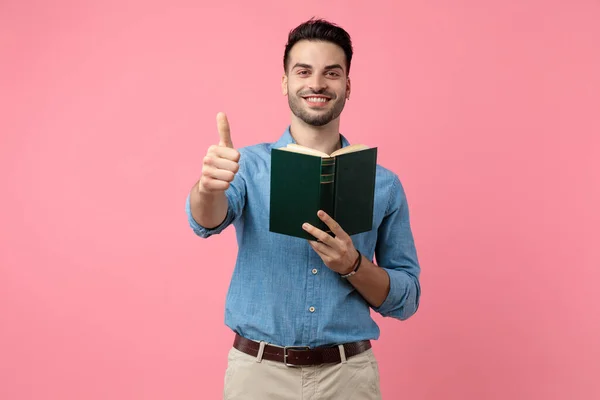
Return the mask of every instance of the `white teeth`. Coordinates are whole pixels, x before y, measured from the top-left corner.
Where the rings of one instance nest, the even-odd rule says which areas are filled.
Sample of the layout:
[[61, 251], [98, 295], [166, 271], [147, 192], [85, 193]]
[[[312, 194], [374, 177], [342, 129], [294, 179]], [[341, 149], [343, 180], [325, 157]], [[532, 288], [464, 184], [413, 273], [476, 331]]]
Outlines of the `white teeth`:
[[311, 97], [307, 98], [307, 101], [312, 102], [326, 102], [327, 100], [326, 98], [316, 97]]

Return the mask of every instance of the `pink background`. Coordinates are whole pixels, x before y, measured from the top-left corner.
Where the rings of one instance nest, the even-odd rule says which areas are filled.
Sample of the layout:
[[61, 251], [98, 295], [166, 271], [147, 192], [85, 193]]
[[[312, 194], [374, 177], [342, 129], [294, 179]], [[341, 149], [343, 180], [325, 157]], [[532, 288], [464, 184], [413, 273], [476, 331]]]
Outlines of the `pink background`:
[[383, 336], [375, 343], [385, 399], [600, 399], [599, 227], [600, 223], [600, 4], [596, 1], [302, 1], [205, 2], [197, 1], [3, 1], [0, 5], [0, 222], [0, 400], [45, 399], [220, 399], [227, 352], [234, 337], [223, 324], [224, 300], [236, 253], [234, 229], [204, 242], [188, 229], [183, 202], [198, 174], [206, 147], [218, 141], [214, 114], [226, 110], [231, 120], [233, 141], [238, 147], [279, 138], [290, 118], [286, 99], [280, 95], [281, 59], [287, 31], [312, 15], [327, 17], [348, 29], [354, 40], [353, 95], [342, 118], [342, 131], [351, 141], [380, 146], [380, 163], [398, 172], [406, 188], [422, 267], [423, 302], [416, 316], [403, 323], [378, 317]]

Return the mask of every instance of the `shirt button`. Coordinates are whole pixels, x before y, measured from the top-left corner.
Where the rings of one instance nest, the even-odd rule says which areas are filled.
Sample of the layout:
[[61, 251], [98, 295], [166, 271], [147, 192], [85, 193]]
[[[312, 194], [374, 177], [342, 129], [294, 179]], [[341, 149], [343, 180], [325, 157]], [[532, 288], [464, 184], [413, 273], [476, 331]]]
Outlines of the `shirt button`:
[[318, 270], [315, 268], [316, 269], [312, 269], [312, 274], [317, 274]]
[[311, 306], [309, 309], [309, 310], [311, 313], [315, 312], [315, 307]]

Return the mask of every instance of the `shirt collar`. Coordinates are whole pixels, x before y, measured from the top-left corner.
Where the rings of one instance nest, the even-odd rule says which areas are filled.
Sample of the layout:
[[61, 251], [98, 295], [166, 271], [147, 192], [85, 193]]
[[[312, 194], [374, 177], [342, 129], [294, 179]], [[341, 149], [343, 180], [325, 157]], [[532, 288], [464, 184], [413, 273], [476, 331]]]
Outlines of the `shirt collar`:
[[[273, 143], [271, 147], [274, 148], [279, 148], [284, 147], [291, 143], [296, 143], [290, 132], [290, 126], [288, 126], [282, 135], [277, 142]], [[340, 133], [340, 136], [342, 144], [342, 148], [350, 145], [349, 141]]]

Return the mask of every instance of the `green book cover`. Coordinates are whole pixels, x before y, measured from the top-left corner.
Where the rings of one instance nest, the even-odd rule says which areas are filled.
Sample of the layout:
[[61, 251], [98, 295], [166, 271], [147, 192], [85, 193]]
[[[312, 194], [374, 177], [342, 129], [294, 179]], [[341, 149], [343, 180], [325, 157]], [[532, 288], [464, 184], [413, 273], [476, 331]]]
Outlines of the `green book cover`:
[[316, 239], [302, 228], [302, 223], [307, 222], [330, 234], [329, 229], [317, 216], [317, 211], [321, 209], [328, 213], [349, 235], [370, 231], [372, 227], [377, 153], [377, 148], [371, 148], [361, 145], [348, 146], [329, 155], [293, 144], [285, 148], [271, 150], [270, 214], [269, 229], [273, 232], [311, 240]]

